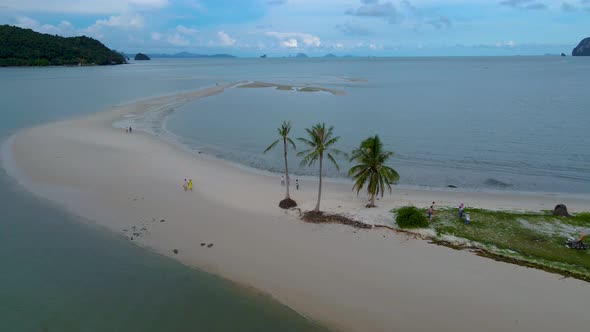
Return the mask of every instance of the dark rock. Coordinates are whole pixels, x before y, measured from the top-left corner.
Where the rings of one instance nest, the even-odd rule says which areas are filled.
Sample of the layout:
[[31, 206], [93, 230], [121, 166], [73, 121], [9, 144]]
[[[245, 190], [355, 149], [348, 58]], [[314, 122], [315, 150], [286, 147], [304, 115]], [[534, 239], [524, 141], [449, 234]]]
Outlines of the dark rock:
[[572, 52], [572, 56], [590, 56], [590, 37], [583, 39], [578, 45], [578, 46], [574, 48]]
[[279, 207], [285, 209], [289, 209], [297, 206], [297, 203], [293, 200], [289, 198], [288, 199], [284, 199], [279, 203]]
[[163, 222], [161, 223], [165, 222], [165, 219], [161, 219], [160, 222]]
[[209, 248], [213, 247], [214, 244], [212, 243], [206, 246]]
[[204, 243], [199, 244], [202, 246], [203, 246], [207, 245]]
[[151, 60], [148, 56], [142, 53], [138, 53], [135, 57], [134, 59], [137, 61], [150, 60]]
[[457, 186], [453, 185], [449, 185], [446, 187], [451, 188], [457, 188]]
[[566, 205], [562, 204], [557, 204], [559, 205], [556, 205], [553, 211], [553, 215], [565, 217], [570, 217], [570, 214], [568, 213]]
[[567, 55], [565, 53], [561, 53], [561, 56], [564, 57]]
[[173, 249], [173, 253], [176, 254], [180, 253], [179, 252], [179, 250], [177, 249]]

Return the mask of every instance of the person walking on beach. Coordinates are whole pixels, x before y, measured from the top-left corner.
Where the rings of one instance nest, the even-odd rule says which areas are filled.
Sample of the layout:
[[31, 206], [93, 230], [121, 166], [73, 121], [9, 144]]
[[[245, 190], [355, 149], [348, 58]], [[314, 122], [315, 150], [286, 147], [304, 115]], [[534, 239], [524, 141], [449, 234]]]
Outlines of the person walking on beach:
[[295, 181], [296, 185], [296, 190], [299, 190], [299, 179], [296, 179], [296, 183]]
[[458, 219], [460, 219], [460, 221], [463, 217], [464, 208], [464, 204], [462, 202], [459, 206]]
[[427, 214], [429, 222], [430, 222], [432, 217], [433, 211], [434, 211], [433, 206], [430, 206], [427, 210]]
[[130, 125], [129, 129], [129, 133], [132, 133], [132, 128]]
[[189, 191], [192, 191], [193, 189], [193, 184], [192, 179], [189, 179], [187, 186]]
[[184, 179], [184, 182], [182, 186], [185, 192], [186, 191], [188, 190], [188, 184], [187, 179]]
[[467, 212], [465, 215], [465, 219], [464, 224], [467, 225], [470, 223], [470, 214]]

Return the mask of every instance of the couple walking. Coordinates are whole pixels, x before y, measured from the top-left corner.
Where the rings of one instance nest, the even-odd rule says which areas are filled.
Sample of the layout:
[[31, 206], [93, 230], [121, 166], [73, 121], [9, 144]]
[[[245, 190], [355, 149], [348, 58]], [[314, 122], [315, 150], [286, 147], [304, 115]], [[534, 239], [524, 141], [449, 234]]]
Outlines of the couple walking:
[[[460, 220], [463, 219], [464, 211], [465, 207], [463, 203], [462, 202], [459, 206], [459, 210], [458, 217]], [[464, 223], [465, 225], [469, 224], [470, 220], [470, 215], [467, 211], [467, 213], [465, 213], [465, 218]]]
[[187, 179], [184, 179], [184, 182], [182, 186], [185, 192], [186, 191], [192, 191], [193, 189], [193, 184], [192, 179], [189, 179], [187, 183]]

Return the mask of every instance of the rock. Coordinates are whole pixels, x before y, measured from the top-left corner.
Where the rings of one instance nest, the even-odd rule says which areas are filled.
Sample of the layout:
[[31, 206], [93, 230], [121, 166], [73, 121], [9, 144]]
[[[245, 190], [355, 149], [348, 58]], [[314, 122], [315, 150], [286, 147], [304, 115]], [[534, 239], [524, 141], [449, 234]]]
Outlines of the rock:
[[447, 185], [448, 188], [457, 188], [457, 186], [453, 185]]
[[165, 222], [165, 219], [161, 219], [160, 221], [161, 223]]
[[566, 205], [562, 204], [557, 204], [559, 205], [556, 205], [553, 211], [553, 215], [565, 217], [570, 217], [570, 214], [568, 213]]
[[176, 254], [180, 253], [179, 252], [179, 250], [177, 249], [173, 249], [173, 253]]
[[297, 206], [297, 203], [293, 200], [289, 198], [290, 199], [284, 199], [279, 203], [279, 207], [285, 209], [289, 209]]
[[578, 45], [578, 46], [574, 48], [572, 52], [572, 56], [590, 56], [590, 37], [583, 39]]
[[134, 59], [137, 61], [150, 60], [151, 60], [148, 56], [142, 53], [138, 53], [135, 57]]
[[204, 243], [199, 244], [202, 246], [203, 246], [207, 245]]
[[214, 244], [212, 243], [206, 246], [209, 248], [213, 247]]
[[561, 53], [561, 56], [564, 57], [567, 55], [565, 53]]

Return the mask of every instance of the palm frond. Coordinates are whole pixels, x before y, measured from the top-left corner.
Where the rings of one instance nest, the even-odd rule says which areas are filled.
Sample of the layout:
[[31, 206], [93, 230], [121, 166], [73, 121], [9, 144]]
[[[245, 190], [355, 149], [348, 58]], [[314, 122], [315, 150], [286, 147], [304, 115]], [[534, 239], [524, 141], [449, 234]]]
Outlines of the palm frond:
[[280, 140], [277, 140], [275, 141], [265, 149], [263, 153], [265, 153], [272, 149], [273, 148], [278, 144]]

